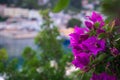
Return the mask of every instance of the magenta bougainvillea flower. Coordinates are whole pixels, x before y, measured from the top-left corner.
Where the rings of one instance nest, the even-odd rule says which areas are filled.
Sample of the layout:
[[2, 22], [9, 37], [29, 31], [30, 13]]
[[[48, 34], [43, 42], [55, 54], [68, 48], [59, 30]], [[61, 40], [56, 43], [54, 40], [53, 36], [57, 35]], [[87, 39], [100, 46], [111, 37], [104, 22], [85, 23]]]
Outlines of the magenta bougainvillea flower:
[[110, 48], [110, 50], [113, 56], [116, 56], [120, 54], [120, 53], [117, 48], [113, 47], [114, 48]]
[[76, 67], [82, 69], [80, 70], [84, 70], [87, 65], [89, 64], [90, 60], [90, 55], [85, 53], [80, 53], [79, 55], [75, 56], [73, 61], [72, 62]]
[[89, 32], [88, 31], [88, 29], [86, 28], [80, 28], [76, 26], [74, 30], [74, 33], [71, 33], [70, 36], [70, 46], [75, 47], [81, 43], [83, 41], [87, 39], [89, 35], [85, 33]]
[[105, 48], [105, 40], [103, 39], [99, 40], [96, 36], [91, 36], [93, 37], [89, 37], [87, 40], [83, 41], [83, 43], [81, 44], [83, 44], [87, 47], [88, 47], [89, 50], [95, 55], [99, 54], [97, 53], [104, 50]]
[[90, 15], [89, 18], [89, 19], [94, 22], [98, 22], [96, 21], [100, 22], [103, 21], [102, 16], [99, 14], [95, 12], [93, 12], [91, 17]]
[[86, 28], [80, 28], [77, 26], [75, 26], [74, 33], [80, 34], [81, 35], [87, 33], [89, 30]]
[[89, 80], [117, 80], [116, 76], [114, 76], [110, 75], [105, 72], [104, 72], [100, 74], [97, 74], [93, 73], [92, 78]]
[[73, 41], [72, 39], [71, 44], [73, 48], [73, 50], [72, 50], [75, 55], [79, 54], [83, 52], [87, 53], [88, 55], [90, 53], [96, 56], [98, 53], [98, 52], [103, 51], [104, 51], [105, 47], [105, 40], [104, 39], [98, 40], [100, 39], [96, 39], [98, 38], [94, 36], [88, 38], [88, 36], [86, 37], [85, 38], [82, 34], [82, 38], [84, 39], [81, 39], [81, 36], [79, 41], [74, 41], [76, 40]]
[[73, 54], [75, 55], [73, 56], [76, 56], [82, 53], [91, 54], [92, 54], [92, 53], [87, 46], [83, 44], [79, 44], [78, 46], [74, 46], [72, 50]]
[[[85, 21], [85, 25], [86, 25], [88, 29], [92, 30], [95, 29], [97, 33], [97, 34], [104, 33], [106, 31], [103, 29], [102, 28], [105, 24], [103, 19], [101, 15], [95, 12], [94, 13], [93, 11], [92, 16], [87, 16], [89, 20], [90, 21]], [[99, 25], [97, 28], [97, 30], [95, 24], [98, 23]]]
[[70, 45], [74, 47], [75, 46], [79, 44], [83, 41], [87, 39], [89, 35], [86, 34], [84, 35], [85, 34], [81, 35], [76, 33], [72, 33], [71, 35], [70, 33]]
[[97, 29], [95, 27], [95, 22], [93, 25], [93, 23], [89, 21], [85, 21], [85, 23], [86, 27], [90, 30], [94, 30], [95, 28], [97, 33], [97, 34], [104, 33], [105, 33], [105, 30], [101, 27], [104, 26], [104, 24], [99, 26]]
[[94, 23], [98, 22], [98, 24], [99, 22], [101, 27], [104, 26], [104, 24], [105, 24], [103, 19], [101, 15], [98, 13], [94, 12], [93, 11], [92, 16], [88, 16], [89, 20], [90, 20]]
[[97, 34], [104, 33], [105, 33], [105, 30], [101, 28], [100, 28], [96, 30]]
[[85, 25], [86, 25], [88, 29], [93, 29], [94, 26], [92, 22], [89, 21], [85, 21]]

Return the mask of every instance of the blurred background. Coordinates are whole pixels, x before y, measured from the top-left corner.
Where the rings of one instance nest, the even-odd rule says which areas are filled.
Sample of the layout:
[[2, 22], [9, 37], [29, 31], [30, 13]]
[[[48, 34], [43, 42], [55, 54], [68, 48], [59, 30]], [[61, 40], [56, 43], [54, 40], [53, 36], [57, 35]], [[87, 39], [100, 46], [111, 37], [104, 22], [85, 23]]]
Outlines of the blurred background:
[[[0, 3], [0, 47], [6, 48], [10, 56], [20, 56], [22, 52], [23, 49], [27, 46], [29, 46], [33, 48], [34, 49], [38, 48], [36, 47], [38, 46], [34, 45], [34, 38], [41, 29], [41, 25], [42, 26], [44, 21], [41, 14], [40, 13], [41, 10], [51, 9], [53, 8], [58, 1], [58, 0], [20, 0], [1, 0]], [[66, 38], [66, 39], [68, 38], [68, 34], [72, 32], [73, 31], [72, 28], [76, 25], [84, 27], [84, 23], [83, 23], [86, 17], [87, 16], [91, 14], [93, 10], [99, 10], [100, 1], [98, 0], [79, 0], [73, 1], [75, 0], [70, 0], [70, 4], [62, 11], [58, 13], [53, 13], [52, 10], [51, 11], [49, 10], [49, 14], [50, 18], [53, 22], [52, 24], [56, 25], [60, 33], [60, 36]], [[67, 42], [64, 42], [66, 43], [62, 45], [67, 45]]]
[[[0, 80], [82, 80], [80, 79], [82, 72], [72, 66], [71, 61], [73, 57], [72, 52], [69, 45], [69, 34], [74, 31], [73, 30], [74, 26], [76, 25], [80, 27], [85, 27], [84, 22], [86, 20], [86, 16], [89, 16], [94, 11], [98, 12], [102, 14], [104, 19], [110, 18], [107, 20], [116, 20], [116, 25], [120, 26], [120, 21], [119, 17], [120, 15], [120, 11], [119, 7], [120, 5], [120, 1], [118, 0], [0, 0], [0, 77], [1, 75]], [[87, 75], [85, 76], [84, 76], [83, 80], [88, 80], [91, 75]]]

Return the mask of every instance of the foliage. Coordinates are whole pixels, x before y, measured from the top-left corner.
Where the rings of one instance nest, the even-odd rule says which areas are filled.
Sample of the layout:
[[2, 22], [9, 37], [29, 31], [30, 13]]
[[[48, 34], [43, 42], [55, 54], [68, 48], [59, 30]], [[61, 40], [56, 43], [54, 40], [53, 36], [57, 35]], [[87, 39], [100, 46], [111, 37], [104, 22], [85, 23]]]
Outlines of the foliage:
[[81, 26], [81, 21], [75, 18], [73, 18], [69, 20], [67, 24], [68, 29], [70, 27], [74, 27], [76, 25], [77, 26]]

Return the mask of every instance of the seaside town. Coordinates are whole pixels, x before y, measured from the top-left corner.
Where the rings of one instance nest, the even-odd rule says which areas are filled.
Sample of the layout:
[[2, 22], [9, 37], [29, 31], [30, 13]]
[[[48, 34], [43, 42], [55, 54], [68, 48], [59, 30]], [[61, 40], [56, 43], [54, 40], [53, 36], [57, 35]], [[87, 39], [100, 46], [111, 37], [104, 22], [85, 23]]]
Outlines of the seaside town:
[[[43, 22], [42, 15], [38, 12], [40, 11], [35, 9], [31, 9], [16, 7], [9, 7], [5, 4], [0, 4], [0, 16], [4, 17], [8, 17], [7, 18], [5, 21], [1, 21], [0, 24], [0, 45], [2, 45], [6, 48], [7, 48], [9, 53], [13, 56], [18, 55], [20, 55], [20, 51], [26, 47], [26, 46], [30, 46], [34, 48], [34, 38], [41, 29], [41, 26]], [[84, 20], [86, 15], [90, 15], [91, 12], [95, 9], [95, 5], [99, 5], [99, 0], [95, 0], [93, 3], [89, 3], [88, 0], [82, 0], [82, 5], [83, 9], [78, 13], [74, 15], [75, 14], [70, 14], [62, 12], [58, 13], [49, 12], [49, 16], [50, 16], [54, 23], [53, 24], [58, 26], [61, 36], [68, 38], [69, 33], [73, 31], [73, 28], [67, 28], [67, 24], [70, 19], [75, 18], [79, 20], [83, 23]], [[38, 4], [41, 5], [47, 4], [48, 0], [38, 0]], [[84, 26], [84, 24], [80, 24], [83, 26]], [[70, 25], [69, 27], [71, 27]], [[16, 48], [17, 47], [19, 48]], [[17, 54], [14, 54], [15, 53]]]

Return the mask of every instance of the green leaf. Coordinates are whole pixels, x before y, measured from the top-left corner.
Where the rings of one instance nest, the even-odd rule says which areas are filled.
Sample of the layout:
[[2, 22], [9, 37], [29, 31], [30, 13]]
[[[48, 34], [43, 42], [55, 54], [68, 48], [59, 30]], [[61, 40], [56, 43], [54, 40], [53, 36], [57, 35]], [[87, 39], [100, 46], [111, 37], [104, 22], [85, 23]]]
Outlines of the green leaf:
[[109, 58], [105, 60], [108, 62], [113, 61], [115, 59], [113, 58], [115, 57], [111, 56], [109, 57], [107, 57]]
[[100, 61], [104, 60], [104, 58], [108, 55], [105, 53], [103, 53], [100, 55], [99, 56], [97, 59]]
[[54, 6], [53, 12], [55, 13], [59, 12], [68, 6], [68, 5], [70, 1], [71, 0], [59, 0], [55, 7]]
[[98, 37], [100, 39], [104, 38], [106, 36], [105, 33], [100, 33]]
[[107, 32], [112, 32], [114, 30], [115, 26], [115, 20], [111, 22], [110, 23], [105, 25], [103, 28], [106, 29]]
[[97, 22], [94, 24], [97, 29], [100, 25], [101, 24]]
[[91, 30], [93, 31], [90, 31], [90, 36], [96, 35], [96, 31], [95, 30]]
[[[95, 73], [100, 73], [104, 71], [105, 71], [105, 69], [106, 65], [103, 63], [101, 63], [95, 67]], [[101, 66], [101, 64], [102, 64], [102, 65]]]
[[115, 34], [114, 40], [116, 41], [120, 40], [120, 34], [116, 35]]
[[111, 30], [111, 26], [107, 24], [104, 26], [103, 25], [103, 30], [104, 28], [106, 32], [110, 32]]
[[103, 53], [97, 57], [94, 61], [90, 63], [90, 65], [95, 64], [99, 62], [103, 61], [106, 56], [106, 55], [107, 54]]
[[105, 23], [108, 24], [112, 21], [112, 18], [111, 17], [107, 17], [109, 18], [105, 19]]

